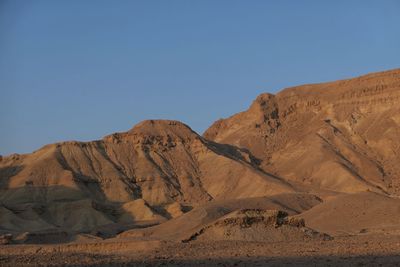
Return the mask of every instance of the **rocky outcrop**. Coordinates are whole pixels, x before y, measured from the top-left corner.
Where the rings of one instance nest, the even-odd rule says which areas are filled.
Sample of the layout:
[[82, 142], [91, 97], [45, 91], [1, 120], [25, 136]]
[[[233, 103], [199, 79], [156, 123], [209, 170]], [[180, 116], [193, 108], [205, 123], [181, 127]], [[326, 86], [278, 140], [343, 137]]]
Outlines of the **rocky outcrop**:
[[321, 234], [311, 229], [306, 227], [304, 219], [289, 216], [286, 212], [278, 210], [243, 209], [233, 212], [200, 229], [200, 230], [194, 233], [187, 239], [182, 242], [188, 242], [196, 240], [236, 240], [263, 241], [272, 242], [314, 239], [328, 240], [332, 237], [326, 234]]

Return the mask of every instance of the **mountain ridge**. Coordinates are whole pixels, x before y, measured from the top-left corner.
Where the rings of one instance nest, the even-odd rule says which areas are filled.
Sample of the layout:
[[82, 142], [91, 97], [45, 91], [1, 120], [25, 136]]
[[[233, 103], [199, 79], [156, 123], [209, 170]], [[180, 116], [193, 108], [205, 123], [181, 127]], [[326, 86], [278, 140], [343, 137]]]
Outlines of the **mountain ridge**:
[[[70, 231], [74, 234], [85, 233], [108, 236], [137, 227], [146, 227], [156, 224], [160, 225], [193, 209], [198, 210], [209, 202], [222, 204], [216, 207], [216, 212], [226, 206], [225, 201], [240, 200], [244, 203], [254, 203], [249, 199], [264, 198], [283, 194], [288, 200], [290, 194], [304, 194], [324, 200], [333, 197], [370, 191], [385, 196], [381, 202], [386, 202], [386, 197], [398, 196], [400, 192], [400, 140], [400, 68], [339, 81], [291, 87], [276, 94], [264, 93], [258, 96], [247, 110], [216, 121], [201, 136], [187, 125], [176, 120], [144, 120], [127, 131], [110, 134], [98, 140], [86, 142], [70, 141], [46, 145], [32, 153], [4, 156], [0, 158], [0, 232], [14, 233], [56, 230]], [[313, 206], [304, 204], [309, 210]]]
[[[315, 150], [306, 158], [310, 158], [319, 153], [321, 158], [328, 153], [335, 154], [342, 167], [335, 165], [345, 172], [347, 168], [355, 172], [353, 186], [357, 186], [355, 181], [369, 175], [364, 173], [356, 173], [363, 171], [361, 165], [368, 166], [368, 172], [384, 181], [378, 181], [372, 177], [366, 178], [367, 182], [379, 187], [388, 189], [393, 186], [389, 183], [394, 182], [398, 192], [398, 181], [397, 176], [400, 172], [395, 163], [399, 158], [398, 145], [395, 140], [399, 133], [399, 110], [397, 105], [400, 101], [400, 69], [379, 73], [374, 73], [356, 78], [333, 82], [299, 86], [286, 89], [274, 95], [270, 94], [262, 94], [258, 96], [248, 110], [216, 122], [205, 131], [203, 136], [216, 142], [225, 143], [248, 149], [258, 158], [263, 161], [263, 169], [281, 176], [290, 176], [288, 169], [293, 166], [282, 166], [285, 161], [282, 154], [289, 157], [297, 152], [310, 151], [309, 147], [320, 148]], [[378, 130], [371, 131], [370, 120], [376, 124], [381, 124], [377, 129], [388, 126], [388, 130], [384, 133], [388, 138], [383, 142]], [[317, 158], [314, 162], [310, 162], [305, 165], [337, 164], [331, 162], [319, 162]], [[383, 154], [390, 150], [393, 145], [395, 150], [391, 155]], [[352, 162], [350, 158], [365, 162], [360, 164]], [[291, 157], [287, 162], [295, 162], [300, 159]], [[310, 174], [305, 173], [301, 175], [305, 180]], [[332, 185], [331, 189], [339, 189], [338, 186]], [[391, 142], [383, 146], [377, 143]], [[389, 158], [389, 164], [381, 163]], [[286, 145], [291, 145], [290, 149], [285, 149]], [[299, 177], [300, 170], [294, 173]], [[391, 176], [392, 171], [397, 174]]]

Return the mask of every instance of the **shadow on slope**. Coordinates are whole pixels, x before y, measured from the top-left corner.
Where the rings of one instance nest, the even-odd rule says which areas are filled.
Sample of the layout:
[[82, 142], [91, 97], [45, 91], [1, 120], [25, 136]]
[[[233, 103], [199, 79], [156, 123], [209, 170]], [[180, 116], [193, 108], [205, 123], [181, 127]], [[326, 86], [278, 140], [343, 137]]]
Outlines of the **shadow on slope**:
[[124, 203], [119, 203], [107, 201], [98, 201], [92, 198], [86, 193], [76, 189], [63, 186], [33, 186], [28, 184], [24, 187], [9, 189], [0, 191], [0, 234], [12, 234], [15, 242], [20, 243], [60, 243], [68, 241], [78, 234], [85, 233], [106, 238], [111, 237], [125, 230], [140, 227], [145, 227], [157, 224], [166, 220], [149, 206], [144, 200], [139, 199]]

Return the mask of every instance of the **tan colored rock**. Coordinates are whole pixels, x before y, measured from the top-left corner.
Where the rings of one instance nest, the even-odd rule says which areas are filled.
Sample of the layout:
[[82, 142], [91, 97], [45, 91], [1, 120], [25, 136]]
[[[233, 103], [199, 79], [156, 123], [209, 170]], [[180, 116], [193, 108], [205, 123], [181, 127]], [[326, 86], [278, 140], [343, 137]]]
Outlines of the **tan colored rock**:
[[[0, 201], [6, 208], [4, 213], [0, 214], [0, 227], [19, 232], [26, 231], [52, 229], [65, 229], [74, 233], [85, 232], [107, 225], [111, 229], [121, 229], [119, 225], [111, 226], [111, 224], [134, 224], [145, 221], [161, 222], [166, 219], [160, 215], [164, 209], [168, 218], [182, 215], [181, 203], [189, 207], [200, 205], [214, 199], [224, 199], [266, 196], [284, 192], [292, 192], [293, 188], [281, 179], [270, 175], [258, 169], [248, 153], [231, 146], [210, 142], [195, 133], [186, 125], [177, 121], [149, 120], [138, 124], [132, 130], [107, 136], [102, 140], [90, 142], [64, 142], [45, 146], [31, 154], [9, 156], [0, 161]], [[22, 213], [29, 209], [32, 214], [31, 218], [21, 218]], [[24, 204], [40, 208], [33, 210]], [[15, 226], [11, 221], [22, 221]]]
[[400, 113], [400, 69], [370, 74], [352, 79], [326, 83], [299, 86], [283, 90], [276, 95], [262, 94], [256, 99], [248, 110], [216, 122], [204, 133], [204, 137], [217, 142], [230, 144], [247, 150], [259, 159], [263, 170], [271, 172], [292, 182], [299, 183], [315, 188], [320, 188], [343, 192], [356, 192], [370, 190], [380, 192], [389, 192], [398, 193], [400, 189]]
[[[359, 234], [364, 234], [381, 229], [396, 231], [398, 196], [400, 190], [400, 69], [334, 82], [299, 86], [286, 89], [274, 95], [266, 93], [257, 97], [248, 110], [215, 122], [201, 137], [182, 122], [168, 120], [145, 120], [128, 131], [109, 135], [100, 140], [89, 142], [70, 141], [47, 145], [31, 154], [0, 156], [0, 233], [11, 233], [23, 242], [48, 242], [58, 238], [66, 242], [86, 239], [82, 234], [96, 235], [105, 238], [115, 237], [145, 240], [181, 241], [204, 228], [207, 233], [215, 230], [214, 234], [201, 234], [202, 238], [209, 239], [219, 235], [219, 240], [254, 240], [261, 237], [272, 240], [301, 240], [306, 237], [315, 238], [314, 230], [336, 234], [341, 231]], [[220, 224], [229, 213], [236, 215], [232, 222], [243, 222], [244, 215], [264, 222], [244, 229], [240, 224]], [[253, 210], [278, 210], [286, 213], [290, 216], [266, 215]], [[265, 229], [265, 216], [274, 221], [281, 231], [269, 226]], [[339, 224], [338, 217], [345, 221]], [[226, 238], [229, 231], [232, 238]]]

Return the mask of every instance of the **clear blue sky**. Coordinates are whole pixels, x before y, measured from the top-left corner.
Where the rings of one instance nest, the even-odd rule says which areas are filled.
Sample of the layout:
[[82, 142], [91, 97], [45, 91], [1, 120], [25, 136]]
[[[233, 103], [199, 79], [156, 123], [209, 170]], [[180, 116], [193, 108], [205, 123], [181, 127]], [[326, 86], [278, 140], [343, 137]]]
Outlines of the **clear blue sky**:
[[289, 86], [340, 79], [367, 73], [400, 67], [400, 1], [393, 0], [369, 1], [236, 1], [232, 0], [166, 1], [87, 1], [83, 0], [45, 1], [0, 0], [0, 154], [31, 152], [45, 144], [65, 140], [93, 140], [113, 132], [127, 130], [141, 120], [164, 118], [181, 120], [200, 133], [215, 120], [246, 109], [260, 92], [275, 92]]

